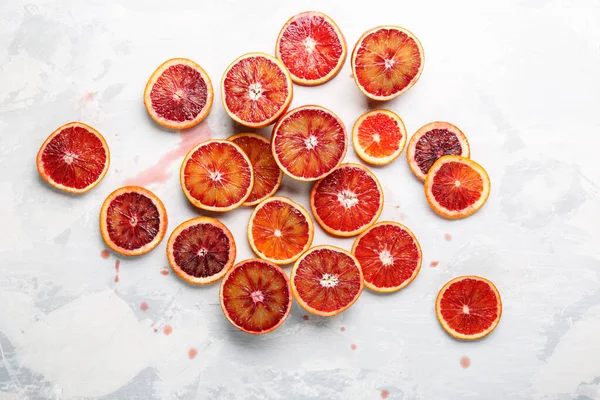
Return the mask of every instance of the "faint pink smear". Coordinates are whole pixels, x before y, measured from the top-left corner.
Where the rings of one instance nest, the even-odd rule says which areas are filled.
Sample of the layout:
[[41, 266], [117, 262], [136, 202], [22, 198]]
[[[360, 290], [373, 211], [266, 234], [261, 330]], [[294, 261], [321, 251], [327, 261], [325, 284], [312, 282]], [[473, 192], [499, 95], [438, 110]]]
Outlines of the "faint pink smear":
[[437, 267], [439, 265], [439, 261], [434, 261], [436, 260], [432, 261], [431, 260], [430, 267]]
[[351, 348], [352, 350], [356, 350], [357, 349], [357, 345], [355, 344], [351, 344]]
[[469, 368], [471, 364], [471, 360], [466, 356], [462, 356], [460, 360], [460, 364], [464, 369]]
[[163, 333], [168, 336], [169, 335], [173, 332], [173, 328], [169, 325], [166, 325], [163, 329]]
[[110, 252], [108, 250], [104, 249], [105, 250], [102, 250], [100, 254], [103, 259], [108, 259], [110, 255]]
[[197, 349], [193, 348], [190, 348], [188, 352], [188, 355], [189, 359], [194, 359], [198, 353]]
[[444, 239], [447, 241], [451, 241], [452, 239], [452, 235], [448, 233], [447, 232], [444, 236]]
[[160, 273], [164, 276], [165, 276], [169, 275], [169, 271], [165, 269], [161, 270]]
[[140, 306], [140, 310], [143, 312], [146, 312], [149, 308], [148, 304], [146, 302], [142, 302]]
[[380, 397], [383, 399], [387, 399], [389, 396], [389, 391], [387, 390], [382, 390], [380, 394]]

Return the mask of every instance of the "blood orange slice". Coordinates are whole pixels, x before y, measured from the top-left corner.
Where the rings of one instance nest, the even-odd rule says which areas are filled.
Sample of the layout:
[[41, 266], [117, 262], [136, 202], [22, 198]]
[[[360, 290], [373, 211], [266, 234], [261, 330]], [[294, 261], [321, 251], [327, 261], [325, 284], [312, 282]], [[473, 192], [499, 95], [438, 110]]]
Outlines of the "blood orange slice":
[[383, 192], [377, 178], [366, 168], [357, 164], [348, 163], [341, 166], [325, 178], [315, 183], [312, 189], [310, 199], [312, 212], [320, 226], [329, 233], [338, 236], [354, 236], [364, 231], [375, 223], [382, 211], [384, 199]]
[[400, 290], [413, 281], [421, 268], [422, 256], [420, 245], [412, 232], [406, 227], [398, 223], [389, 221], [376, 224], [360, 235], [353, 244], [352, 253], [360, 263], [364, 277], [365, 284], [369, 289], [379, 292], [394, 292]]
[[295, 264], [292, 271], [291, 278], [292, 290], [296, 299], [301, 306], [311, 313], [322, 316], [331, 316], [339, 314], [350, 307], [359, 297], [363, 289], [363, 276], [359, 262], [355, 257], [346, 251], [333, 246], [317, 246], [305, 252]]
[[424, 181], [428, 171], [439, 158], [446, 155], [457, 155], [470, 158], [470, 147], [467, 138], [459, 128], [447, 122], [432, 122], [420, 128], [411, 138], [408, 145], [406, 154], [409, 166], [412, 172], [420, 179]]
[[282, 61], [290, 73], [292, 79], [295, 83], [312, 86], [322, 84], [332, 79], [339, 71], [343, 65], [346, 57], [347, 51], [345, 39], [340, 30], [333, 20], [324, 13], [309, 11], [296, 15], [286, 22], [279, 34], [276, 46], [276, 57]]
[[220, 300], [222, 309], [227, 319], [235, 326], [246, 333], [255, 334], [263, 334], [271, 332], [280, 326], [290, 313], [292, 302], [292, 297], [289, 279], [281, 268], [272, 263], [258, 259], [249, 259], [239, 263], [228, 272], [223, 281], [220, 290]]
[[38, 152], [36, 162], [39, 174], [44, 180], [57, 189], [77, 194], [87, 192], [98, 184], [107, 173], [110, 161], [110, 155], [108, 145], [100, 133], [88, 125], [78, 122], [71, 122], [55, 130], [44, 142]]
[[101, 234], [107, 246], [116, 252], [129, 256], [135, 256], [147, 253], [153, 249], [163, 240], [168, 224], [168, 220], [165, 208], [161, 200], [153, 193], [145, 188], [134, 186], [126, 186], [116, 190], [107, 197], [102, 206], [100, 214], [100, 226]]
[[239, 146], [230, 141], [213, 139], [201, 143], [195, 147], [188, 153], [183, 161], [180, 171], [180, 181], [183, 192], [191, 203], [202, 209], [222, 212], [231, 210], [238, 207], [247, 200], [251, 193], [254, 181], [251, 163], [248, 157]]
[[405, 145], [407, 136], [405, 127], [401, 118], [396, 114], [387, 110], [373, 110], [362, 115], [355, 123], [352, 134], [354, 148], [359, 157], [366, 162], [375, 165], [383, 165], [388, 164], [397, 158], [401, 153]]
[[144, 93], [144, 103], [151, 118], [159, 124], [172, 129], [183, 129], [192, 127], [204, 120], [209, 113], [213, 102], [213, 87], [209, 76], [201, 66], [190, 60], [183, 58], [175, 58], [167, 61], [160, 65], [148, 80]]
[[381, 26], [370, 30], [363, 34], [354, 47], [351, 59], [351, 65], [354, 79], [359, 89], [369, 98], [381, 101], [389, 100], [396, 97], [410, 89], [418, 80], [422, 72], [424, 64], [424, 53], [420, 41], [409, 31], [399, 26]]
[[236, 255], [236, 246], [233, 236], [226, 226], [216, 219], [208, 217], [199, 217], [187, 221], [181, 224], [172, 232], [167, 244], [167, 256], [170, 266], [179, 277], [190, 283], [200, 285], [213, 283], [223, 277], [234, 264]]
[[247, 155], [252, 165], [254, 174], [254, 184], [250, 195], [243, 205], [248, 206], [252, 206], [273, 195], [279, 187], [283, 178], [283, 174], [274, 159], [270, 149], [270, 141], [262, 136], [251, 133], [240, 133], [227, 139], [238, 145]]
[[436, 314], [441, 325], [449, 334], [456, 338], [466, 340], [473, 340], [481, 338], [492, 332], [498, 324], [502, 314], [502, 304], [499, 292], [492, 282], [484, 278], [473, 276], [462, 276], [451, 280], [440, 290], [436, 302]]
[[253, 250], [259, 257], [278, 264], [287, 264], [293, 262], [305, 251], [309, 248], [313, 240], [314, 230], [313, 223], [307, 211], [300, 205], [284, 197], [272, 197], [259, 204], [254, 210], [250, 218], [248, 226], [248, 240]]
[[427, 201], [434, 211], [440, 215], [452, 219], [463, 218], [471, 215], [480, 209], [488, 199], [490, 191], [490, 181], [487, 173], [484, 168], [470, 159], [459, 156], [443, 156], [432, 167], [426, 177], [424, 188]]
[[278, 119], [288, 108], [293, 96], [293, 90], [292, 81], [288, 71], [280, 61], [269, 55], [262, 53], [249, 53], [238, 58], [227, 68], [223, 76], [221, 87], [222, 100], [226, 111], [232, 119], [241, 124], [249, 127], [258, 128], [268, 126]]
[[347, 150], [347, 137], [344, 125], [340, 118], [328, 109], [319, 106], [309, 105], [294, 109], [281, 118], [275, 127], [272, 134], [272, 151], [275, 159], [279, 166], [286, 174], [295, 179], [305, 181], [313, 181], [325, 177], [341, 164]]

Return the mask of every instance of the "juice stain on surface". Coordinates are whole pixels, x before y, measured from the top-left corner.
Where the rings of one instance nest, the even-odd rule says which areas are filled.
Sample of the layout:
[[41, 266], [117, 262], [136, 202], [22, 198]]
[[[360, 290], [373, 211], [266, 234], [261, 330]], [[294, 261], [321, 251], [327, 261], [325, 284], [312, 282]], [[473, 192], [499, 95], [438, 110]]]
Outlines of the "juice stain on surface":
[[341, 332], [345, 332], [346, 330], [346, 328], [345, 327], [341, 327], [340, 330]]
[[190, 348], [188, 352], [188, 357], [190, 360], [195, 358], [198, 353], [197, 349], [193, 348]]
[[169, 271], [165, 269], [163, 269], [160, 271], [161, 275], [166, 276], [170, 275], [169, 274]]
[[383, 399], [387, 399], [389, 396], [389, 391], [387, 390], [382, 390], [380, 394], [380, 397]]
[[444, 239], [447, 241], [451, 241], [452, 239], [452, 235], [448, 233], [444, 234]]
[[148, 304], [146, 302], [142, 302], [140, 306], [140, 310], [143, 312], [146, 312], [149, 308]]
[[436, 260], [432, 261], [431, 260], [430, 267], [437, 267], [439, 265], [439, 261], [434, 261]]
[[163, 329], [163, 333], [168, 336], [169, 335], [173, 332], [173, 328], [169, 325], [166, 325]]
[[307, 321], [308, 319], [309, 321], [309, 316], [308, 315], [304, 315], [303, 318], [303, 320]]
[[104, 249], [105, 250], [102, 250], [100, 254], [103, 259], [108, 259], [110, 255], [110, 252], [108, 250]]
[[357, 345], [355, 344], [351, 344], [351, 348], [352, 350], [356, 350], [357, 349]]
[[115, 283], [119, 282], [119, 277], [120, 261], [118, 258], [115, 262], [115, 280], [114, 278]]
[[471, 364], [471, 360], [467, 356], [463, 356], [462, 358], [461, 356], [460, 363], [461, 367], [465, 369], [469, 368]]

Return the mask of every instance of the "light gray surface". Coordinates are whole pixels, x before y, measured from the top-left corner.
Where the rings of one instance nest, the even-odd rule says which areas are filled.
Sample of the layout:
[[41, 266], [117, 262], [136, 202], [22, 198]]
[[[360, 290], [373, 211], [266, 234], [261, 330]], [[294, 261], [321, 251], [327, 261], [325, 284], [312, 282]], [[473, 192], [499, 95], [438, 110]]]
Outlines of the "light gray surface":
[[[1, 0], [0, 13], [0, 398], [214, 399], [379, 399], [385, 389], [393, 399], [600, 399], [600, 219], [598, 149], [600, 97], [600, 2], [589, 0], [509, 0], [491, 10], [483, 2], [317, 1], [37, 1]], [[431, 120], [447, 120], [459, 126], [471, 141], [472, 157], [489, 171], [493, 189], [486, 207], [469, 219], [453, 222], [439, 218], [426, 206], [421, 183], [412, 177], [404, 157], [376, 172], [384, 187], [386, 202], [381, 219], [399, 220], [415, 231], [424, 251], [424, 265], [416, 281], [398, 293], [382, 297], [366, 290], [352, 309], [332, 319], [310, 318], [295, 303], [290, 317], [275, 333], [255, 338], [231, 328], [218, 306], [218, 285], [197, 289], [159, 272], [166, 266], [165, 241], [146, 257], [121, 259], [119, 282], [115, 284], [115, 255], [103, 260], [99, 253], [105, 248], [98, 230], [98, 209], [107, 194], [158, 163], [154, 171], [170, 174], [146, 185], [165, 201], [172, 229], [181, 222], [202, 213], [187, 204], [177, 181], [181, 150], [209, 135], [222, 139], [239, 130], [225, 114], [218, 91], [210, 117], [181, 144], [182, 136], [159, 129], [148, 117], [141, 101], [144, 84], [156, 66], [170, 57], [188, 57], [202, 64], [218, 88], [222, 72], [235, 57], [250, 51], [272, 52], [279, 29], [291, 15], [307, 9], [323, 10], [338, 22], [351, 48], [363, 31], [381, 24], [399, 24], [413, 31], [422, 41], [427, 58], [422, 78], [411, 91], [385, 105], [402, 116], [410, 133]], [[103, 182], [88, 194], [76, 197], [54, 191], [37, 176], [34, 157], [43, 140], [57, 127], [72, 120], [86, 121], [105, 135], [113, 155], [110, 170]], [[495, 333], [476, 343], [456, 342], [441, 330], [432, 307], [439, 288], [450, 278], [465, 274], [483, 275], [496, 283], [502, 295], [505, 313]], [[316, 102], [337, 112], [349, 127], [369, 106], [352, 81], [348, 62], [332, 82], [317, 88], [295, 87], [293, 106]], [[245, 238], [249, 208], [221, 216], [237, 239], [239, 261], [252, 255]], [[286, 178], [281, 194], [291, 196], [307, 207], [310, 185], [293, 183]], [[335, 243], [349, 250], [352, 240], [333, 240], [317, 227], [314, 244]], [[459, 365], [463, 355], [472, 360], [469, 369]], [[174, 328], [170, 336], [161, 333], [167, 323]], [[191, 347], [199, 351], [194, 360], [187, 358]], [[346, 160], [358, 161], [350, 148]], [[143, 301], [150, 306], [145, 313], [139, 308]]]

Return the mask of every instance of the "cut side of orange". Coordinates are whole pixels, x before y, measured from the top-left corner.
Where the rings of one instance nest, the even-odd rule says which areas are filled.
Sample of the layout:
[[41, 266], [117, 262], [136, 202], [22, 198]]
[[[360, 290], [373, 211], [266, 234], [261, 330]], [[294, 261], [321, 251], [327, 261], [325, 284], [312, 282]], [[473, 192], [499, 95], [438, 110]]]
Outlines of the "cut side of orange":
[[314, 226], [309, 214], [302, 206], [284, 197], [272, 197], [260, 203], [254, 210], [250, 218], [248, 226], [248, 237], [249, 243], [253, 250], [259, 257], [277, 264], [287, 264], [295, 261], [304, 252], [309, 248], [312, 243], [314, 232]]
[[405, 145], [407, 136], [405, 127], [401, 118], [396, 114], [388, 110], [373, 110], [362, 115], [356, 122], [353, 128], [352, 135], [354, 149], [359, 157], [365, 162], [376, 165], [383, 165], [388, 164], [397, 158], [401, 153]]

